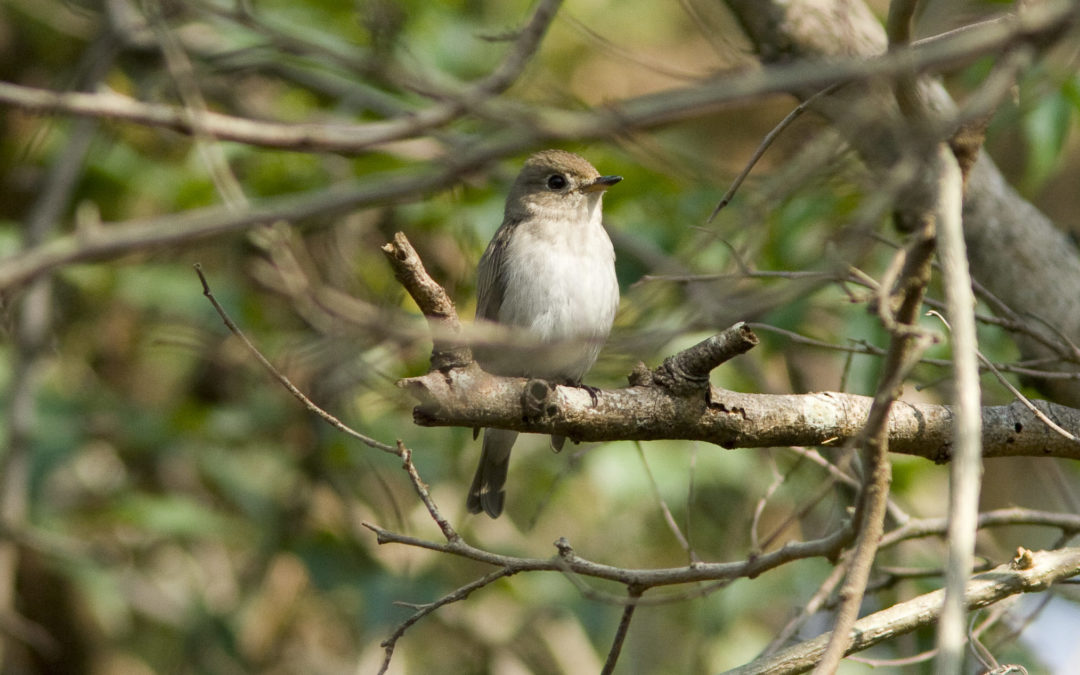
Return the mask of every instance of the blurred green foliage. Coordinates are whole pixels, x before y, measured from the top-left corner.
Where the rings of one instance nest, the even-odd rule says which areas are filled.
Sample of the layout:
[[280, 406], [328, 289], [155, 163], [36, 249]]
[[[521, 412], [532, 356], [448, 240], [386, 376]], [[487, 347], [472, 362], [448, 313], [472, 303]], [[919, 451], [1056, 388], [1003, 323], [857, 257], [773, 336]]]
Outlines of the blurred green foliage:
[[[821, 535], [844, 519], [852, 495], [842, 488], [795, 521], [787, 521], [824, 480], [824, 472], [785, 449], [735, 451], [673, 441], [574, 446], [554, 457], [543, 439], [522, 439], [511, 473], [507, 512], [498, 522], [464, 514], [464, 494], [479, 450], [468, 429], [417, 428], [396, 378], [426, 372], [430, 342], [416, 309], [394, 280], [378, 249], [397, 230], [406, 232], [467, 319], [474, 311], [476, 261], [501, 219], [503, 198], [523, 156], [470, 176], [450, 190], [376, 208], [65, 268], [53, 275], [49, 335], [30, 382], [11, 380], [21, 357], [13, 339], [0, 346], [3, 401], [10, 408], [16, 387], [32, 387], [34, 412], [25, 530], [10, 540], [23, 554], [17, 609], [57, 643], [5, 650], [14, 673], [65, 663], [69, 673], [376, 672], [384, 652], [380, 644], [413, 609], [489, 572], [486, 566], [414, 548], [378, 546], [365, 521], [432, 541], [440, 536], [414, 495], [397, 459], [348, 440], [303, 410], [228, 333], [202, 294], [191, 264], [200, 262], [218, 299], [264, 353], [318, 403], [377, 440], [406, 442], [435, 499], [470, 542], [511, 555], [550, 556], [554, 539], [565, 535], [583, 557], [626, 567], [681, 566], [689, 559], [664, 520], [659, 496], [704, 560], [741, 560], [751, 552], [750, 526], [756, 506], [778, 475], [785, 479], [761, 511], [760, 534], [782, 527], [773, 545]], [[887, 339], [875, 318], [834, 284], [785, 278], [737, 279], [740, 269], [828, 272], [840, 261], [879, 275], [892, 250], [868, 239], [872, 232], [896, 240], [885, 213], [853, 223], [871, 186], [852, 181], [847, 155], [778, 190], [778, 172], [822, 131], [812, 120], [796, 125], [713, 223], [705, 219], [762, 136], [793, 104], [780, 98], [615, 142], [570, 145], [602, 170], [627, 179], [607, 197], [605, 213], [617, 245], [624, 300], [612, 339], [589, 381], [619, 387], [635, 362], [655, 363], [740, 318], [758, 321], [842, 346]], [[252, 3], [249, 18], [225, 2], [164, 3], [169, 25], [183, 36], [209, 108], [243, 116], [288, 121], [374, 120], [427, 103], [427, 93], [485, 76], [500, 62], [508, 43], [495, 38], [521, 26], [530, 2], [321, 1]], [[532, 573], [505, 579], [423, 620], [400, 639], [390, 672], [595, 672], [603, 659], [622, 611], [619, 587]], [[735, 26], [708, 14], [710, 25], [662, 3], [572, 2], [510, 95], [515, 100], [582, 107], [686, 83], [668, 69], [701, 76], [742, 62]], [[669, 591], [673, 602], [639, 609], [619, 672], [714, 672], [752, 659], [831, 571], [829, 563], [812, 559], [698, 598], [692, 588]], [[54, 235], [223, 203], [205, 159], [190, 137], [102, 120]], [[1048, 189], [1060, 175], [1075, 183], [1080, 78], [1044, 67], [1030, 72], [992, 127], [988, 146], [1047, 211], [1066, 210], [1078, 192]], [[12, 0], [0, 5], [0, 75], [9, 82], [60, 90], [73, 86], [105, 18], [99, 3]], [[426, 138], [353, 157], [220, 145], [245, 196], [252, 201], [421, 166], [438, 155], [438, 143]], [[762, 346], [714, 374], [714, 384], [747, 391], [873, 390], [879, 360], [796, 344], [782, 334], [762, 331]], [[0, 250], [16, 251], [28, 213], [77, 126], [67, 119], [4, 110], [0, 140]], [[152, 44], [121, 50], [104, 84], [139, 99], [177, 102], [174, 82]], [[946, 472], [924, 461], [897, 457], [893, 488], [897, 501], [918, 515], [941, 514]], [[1056, 508], [1055, 498], [1008, 482], [1009, 469], [990, 468], [986, 503]], [[342, 304], [325, 306], [289, 283], [329, 287], [380, 312], [373, 320]], [[897, 564], [935, 566], [941, 542], [919, 541], [890, 552]], [[980, 552], [997, 559], [1044, 536], [1025, 533], [983, 539]], [[946, 369], [926, 364], [911, 399], [940, 400]], [[996, 361], [1016, 358], [1008, 336], [985, 326], [982, 349]], [[929, 633], [874, 653], [886, 658], [931, 648]], [[897, 583], [879, 602], [909, 597], [936, 584], [922, 579]], [[978, 85], [986, 64], [976, 64], [951, 82], [959, 91]], [[4, 299], [7, 334], [15, 335], [20, 295]], [[724, 278], [686, 282], [642, 277], [723, 273]], [[987, 378], [984, 402], [1007, 402], [1005, 391]], [[465, 138], [483, 130], [474, 120], [453, 128]], [[782, 196], [763, 205], [754, 198], [765, 189]], [[946, 341], [929, 356], [948, 358]], [[69, 604], [49, 606], [56, 590]]]

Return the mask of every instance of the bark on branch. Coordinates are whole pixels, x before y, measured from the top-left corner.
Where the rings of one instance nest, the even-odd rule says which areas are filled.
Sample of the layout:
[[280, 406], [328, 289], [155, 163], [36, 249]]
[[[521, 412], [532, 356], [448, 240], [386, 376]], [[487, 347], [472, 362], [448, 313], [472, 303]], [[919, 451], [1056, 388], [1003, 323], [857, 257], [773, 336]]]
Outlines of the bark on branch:
[[381, 248], [395, 272], [395, 276], [415, 300], [431, 325], [434, 338], [431, 366], [432, 371], [468, 366], [473, 360], [471, 349], [461, 342], [461, 326], [453, 301], [442, 287], [430, 277], [417, 253], [403, 233], [397, 232], [392, 242], [386, 244]]
[[[863, 429], [873, 398], [832, 391], [795, 395], [746, 394], [708, 385], [707, 373], [722, 362], [755, 346], [754, 332], [741, 323], [671, 357], [653, 371], [640, 364], [629, 377], [629, 387], [594, 391], [521, 378], [493, 376], [476, 366], [467, 347], [452, 338], [461, 334], [460, 322], [446, 292], [430, 277], [402, 234], [386, 249], [388, 259], [428, 319], [435, 337], [432, 371], [422, 376], [404, 379], [397, 383], [420, 402], [414, 410], [414, 422], [424, 426], [494, 427], [526, 432], [563, 435], [578, 441], [648, 440], [673, 439], [706, 441], [728, 449], [798, 445], [811, 446], [839, 446]], [[982, 408], [984, 457], [1048, 456], [1080, 459], [1080, 443], [1065, 438], [1046, 426], [1022, 403]], [[888, 443], [891, 452], [919, 456], [941, 463], [950, 461], [954, 417], [949, 406], [899, 401], [893, 405], [888, 424]], [[1037, 400], [1038, 409], [1065, 429], [1080, 430], [1080, 410]]]
[[[595, 406], [587, 390], [557, 385], [544, 397], [541, 416], [529, 416], [521, 400], [529, 380], [488, 375], [473, 364], [466, 368], [405, 379], [398, 383], [421, 403], [414, 410], [414, 422], [424, 426], [496, 427], [525, 432], [563, 435], [578, 441], [646, 440], [675, 439], [704, 441], [730, 449], [796, 445], [836, 447], [856, 435], [865, 424], [873, 398], [830, 391], [796, 395], [747, 394], [711, 386], [708, 399], [683, 396], [655, 383], [598, 391]], [[983, 457], [1034, 456], [1080, 459], [1080, 444], [1060, 436], [1035, 417], [1022, 403], [981, 408]], [[923, 457], [941, 464], [950, 461], [954, 417], [950, 406], [898, 401], [892, 408], [888, 425], [889, 451]], [[1066, 429], [1080, 430], [1080, 411], [1044, 401], [1034, 402], [1039, 409]]]
[[[967, 585], [964, 599], [968, 611], [996, 603], [1007, 597], [1021, 593], [1044, 591], [1055, 583], [1080, 573], [1080, 549], [1071, 548], [1052, 551], [1033, 552], [1022, 549], [1014, 560], [972, 578]], [[944, 600], [944, 590], [937, 590], [867, 616], [856, 622], [852, 631], [852, 641], [846, 653], [861, 651], [881, 642], [936, 622], [940, 615]], [[730, 671], [727, 675], [776, 674], [799, 673], [809, 671], [820, 658], [831, 635], [828, 633]]]

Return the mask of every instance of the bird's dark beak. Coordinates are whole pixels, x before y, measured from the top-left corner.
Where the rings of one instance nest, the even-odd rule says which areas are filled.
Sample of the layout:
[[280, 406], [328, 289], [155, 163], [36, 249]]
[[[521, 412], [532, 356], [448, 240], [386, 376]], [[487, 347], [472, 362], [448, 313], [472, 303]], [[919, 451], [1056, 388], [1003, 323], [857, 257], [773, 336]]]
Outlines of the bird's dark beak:
[[607, 176], [602, 176], [597, 178], [590, 183], [583, 185], [580, 189], [584, 192], [593, 192], [604, 191], [622, 180], [622, 176], [612, 175]]

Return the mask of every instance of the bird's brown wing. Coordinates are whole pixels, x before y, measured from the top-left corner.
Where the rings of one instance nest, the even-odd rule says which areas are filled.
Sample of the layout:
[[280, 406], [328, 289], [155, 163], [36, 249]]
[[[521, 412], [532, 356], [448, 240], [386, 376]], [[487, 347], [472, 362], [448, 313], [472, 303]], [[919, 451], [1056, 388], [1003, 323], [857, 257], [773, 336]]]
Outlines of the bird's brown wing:
[[505, 287], [505, 281], [503, 277], [507, 246], [511, 234], [517, 223], [512, 221], [506, 221], [494, 235], [480, 261], [478, 268], [478, 297], [476, 318], [497, 322], [503, 299]]

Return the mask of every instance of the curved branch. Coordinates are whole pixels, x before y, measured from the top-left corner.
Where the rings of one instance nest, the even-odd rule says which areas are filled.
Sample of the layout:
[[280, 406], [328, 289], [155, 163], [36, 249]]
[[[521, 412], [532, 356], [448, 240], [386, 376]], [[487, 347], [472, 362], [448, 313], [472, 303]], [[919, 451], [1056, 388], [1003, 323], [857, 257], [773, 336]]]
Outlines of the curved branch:
[[[753, 578], [765, 572], [793, 561], [818, 557], [834, 558], [850, 540], [853, 531], [849, 523], [820, 539], [789, 542], [780, 548], [763, 554], [754, 555], [743, 561], [725, 562], [694, 562], [682, 567], [643, 569], [623, 568], [596, 562], [579, 556], [564, 538], [555, 543], [558, 554], [550, 558], [526, 558], [490, 552], [470, 544], [462, 537], [449, 538], [444, 542], [426, 540], [388, 530], [366, 521], [363, 526], [375, 533], [379, 544], [401, 544], [454, 555], [494, 566], [513, 574], [520, 572], [555, 571], [586, 577], [617, 582], [644, 591], [655, 587], [704, 582], [726, 582], [739, 578]], [[1056, 528], [1067, 536], [1080, 532], [1080, 515], [1015, 508], [987, 512], [979, 516], [978, 527], [983, 528], [1022, 525], [1031, 525]], [[887, 533], [881, 541], [881, 547], [894, 546], [900, 542], [931, 536], [944, 536], [948, 526], [946, 518], [914, 519]], [[639, 598], [636, 603], [652, 604]]]
[[470, 545], [461, 537], [443, 542], [425, 540], [387, 530], [365, 521], [364, 526], [376, 534], [379, 544], [397, 543], [455, 555], [509, 570], [513, 573], [541, 571], [554, 571], [616, 582], [643, 590], [657, 587], [711, 581], [728, 581], [739, 578], [753, 578], [767, 571], [796, 560], [820, 557], [833, 558], [850, 539], [851, 533], [850, 527], [846, 525], [821, 538], [807, 541], [793, 541], [776, 550], [735, 562], [693, 563], [682, 567], [629, 569], [597, 562], [578, 556], [564, 538], [556, 542], [558, 554], [550, 558], [525, 558], [490, 552]]
[[193, 136], [204, 135], [220, 140], [240, 142], [258, 146], [303, 151], [358, 153], [379, 145], [415, 136], [453, 121], [472, 103], [499, 94], [511, 86], [537, 49], [561, 4], [561, 0], [544, 0], [539, 5], [498, 68], [487, 77], [466, 89], [456, 100], [386, 121], [365, 123], [285, 123], [243, 118], [204, 110], [193, 111], [177, 106], [143, 102], [109, 91], [91, 93], [51, 91], [0, 81], [0, 103], [39, 113], [57, 113], [130, 122], [146, 126], [163, 128]]

